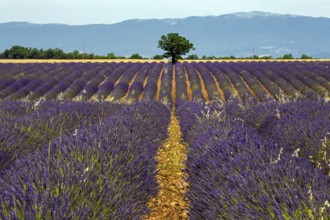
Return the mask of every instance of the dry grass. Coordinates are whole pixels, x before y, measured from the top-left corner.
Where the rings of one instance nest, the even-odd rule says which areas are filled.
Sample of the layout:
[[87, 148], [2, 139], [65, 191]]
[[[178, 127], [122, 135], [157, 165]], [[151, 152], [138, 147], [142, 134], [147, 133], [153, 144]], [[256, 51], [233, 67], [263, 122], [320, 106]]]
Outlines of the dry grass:
[[182, 142], [182, 135], [179, 122], [175, 114], [176, 92], [176, 85], [175, 68], [173, 68], [172, 89], [172, 109], [171, 120], [168, 129], [168, 137], [163, 144], [156, 156], [157, 163], [157, 179], [159, 186], [159, 191], [157, 196], [149, 201], [148, 205], [151, 211], [145, 218], [154, 220], [159, 219], [168, 219], [172, 220], [181, 219], [188, 219], [188, 198], [185, 196], [189, 185], [186, 180], [187, 174], [184, 172], [185, 168], [185, 162], [187, 159], [187, 144]]
[[205, 85], [204, 81], [200, 73], [197, 69], [196, 67], [195, 69], [199, 77], [201, 84], [201, 90], [203, 91], [201, 91], [204, 97], [204, 100], [207, 102], [211, 101], [209, 99], [209, 97], [208, 92]]
[[219, 82], [216, 77], [215, 77], [213, 72], [211, 70], [210, 73], [214, 81], [219, 94], [220, 94], [222, 101], [226, 101], [225, 95], [221, 87]]
[[105, 97], [105, 101], [114, 101], [113, 92], [115, 89], [117, 85], [120, 81], [124, 74], [122, 74], [116, 81], [114, 84], [113, 90], [107, 95], [109, 96]]
[[160, 100], [160, 93], [161, 89], [162, 77], [165, 70], [165, 65], [164, 65], [161, 71], [157, 81], [157, 89], [155, 97], [155, 100], [158, 101]]
[[259, 81], [259, 79], [254, 75], [252, 75], [253, 77], [263, 90], [266, 92], [267, 96], [268, 96], [275, 99], [274, 95], [271, 94], [269, 90], [265, 87], [261, 81]]
[[319, 61], [326, 62], [330, 62], [330, 59], [215, 59], [213, 60], [180, 60], [180, 62], [181, 62], [185, 61], [190, 63], [193, 62], [296, 62], [294, 61], [303, 62], [321, 62]]
[[245, 80], [242, 76], [238, 75], [238, 76], [249, 91], [254, 97], [257, 101], [261, 101], [260, 100], [254, 91]]
[[[164, 60], [144, 59], [0, 59], [0, 63], [89, 63], [87, 62], [94, 63], [109, 63], [116, 62], [114, 63], [125, 62], [139, 62], [143, 63], [148, 62], [146, 63], [157, 62], [169, 62], [168, 60]], [[330, 59], [268, 59], [270, 60], [264, 59], [227, 59], [225, 60], [221, 59], [218, 59], [214, 60], [180, 60], [180, 62], [190, 62], [188, 63], [195, 62], [296, 62], [294, 61], [303, 62], [316, 62], [321, 61], [326, 62], [330, 62]]]
[[172, 75], [172, 95], [171, 93], [172, 101], [172, 107], [173, 111], [175, 111], [176, 103], [176, 70], [175, 66], [173, 66]]
[[139, 101], [142, 101], [143, 99], [144, 91], [149, 78], [149, 76], [147, 76], [144, 81], [143, 85], [143, 89], [139, 97]]
[[128, 89], [124, 97], [123, 96], [120, 100], [121, 103], [125, 103], [130, 104], [134, 102], [131, 100], [126, 99], [128, 98], [128, 95], [131, 89], [131, 87], [134, 82], [136, 77], [137, 77], [138, 73], [138, 70], [134, 75], [130, 82], [129, 81]]
[[0, 59], [0, 63], [106, 63], [133, 62], [149, 63], [153, 62], [167, 62], [167, 60], [163, 60], [143, 59]]
[[184, 66], [184, 69], [185, 74], [187, 89], [188, 101], [192, 101], [192, 95], [191, 84], [189, 79], [188, 72]]
[[186, 153], [187, 149], [186, 148], [187, 144], [181, 142], [181, 132], [179, 122], [174, 113], [172, 113], [171, 120], [168, 129], [169, 138], [166, 140], [157, 154], [156, 159], [158, 162], [157, 169], [158, 171], [157, 178], [159, 186], [159, 191], [157, 196], [149, 201], [148, 205], [151, 211], [144, 219], [168, 219], [172, 220], [179, 219], [188, 219], [188, 201], [186, 194], [189, 185], [186, 181], [187, 174], [184, 172], [185, 166], [185, 162], [187, 158]]

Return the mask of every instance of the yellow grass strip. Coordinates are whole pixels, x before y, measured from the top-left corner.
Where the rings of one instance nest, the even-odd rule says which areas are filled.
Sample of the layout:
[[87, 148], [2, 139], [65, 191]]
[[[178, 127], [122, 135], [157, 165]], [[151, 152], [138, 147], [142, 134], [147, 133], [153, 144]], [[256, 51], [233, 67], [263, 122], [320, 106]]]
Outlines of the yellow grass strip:
[[[184, 60], [184, 61], [189, 63], [194, 62], [232, 62], [298, 62], [330, 62], [330, 59], [213, 59], [211, 60]], [[180, 62], [182, 62], [181, 60]]]
[[191, 84], [189, 79], [188, 72], [184, 66], [183, 67], [185, 74], [187, 89], [188, 101], [192, 101], [192, 95]]
[[172, 111], [171, 119], [168, 130], [169, 137], [163, 144], [156, 156], [158, 163], [157, 167], [158, 171], [157, 178], [160, 188], [157, 196], [149, 201], [148, 205], [151, 211], [144, 219], [152, 220], [159, 219], [170, 219], [168, 220], [184, 219], [188, 219], [188, 201], [186, 194], [189, 185], [186, 181], [187, 174], [184, 172], [185, 166], [185, 162], [187, 158], [186, 154], [187, 150], [186, 148], [187, 144], [181, 142], [181, 132], [178, 119]]
[[275, 100], [275, 96], [272, 94], [271, 93], [262, 83], [262, 82], [258, 80], [256, 76], [251, 74], [254, 78], [258, 84], [259, 84], [269, 97], [274, 98]]
[[210, 101], [209, 98], [207, 90], [205, 86], [204, 80], [203, 79], [200, 73], [197, 69], [196, 67], [195, 69], [200, 79], [201, 85], [201, 87], [202, 91], [201, 91], [203, 95], [206, 102], [209, 102]]
[[[98, 99], [96, 95], [96, 93], [94, 94], [90, 97], [89, 101], [98, 101]], [[108, 77], [104, 77], [106, 78], [98, 85], [99, 90], [103, 84], [107, 81]]]
[[110, 93], [104, 100], [107, 101], [113, 101], [114, 99], [112, 95], [114, 90], [116, 86], [120, 81], [124, 74], [122, 74], [117, 80], [114, 85], [113, 89]]
[[159, 101], [160, 99], [161, 83], [162, 79], [161, 81], [165, 68], [165, 65], [164, 65], [160, 73], [159, 77], [157, 81], [157, 90], [155, 98], [156, 101]]
[[225, 72], [224, 75], [227, 79], [230, 84], [233, 91], [233, 94], [232, 95], [240, 100], [242, 100], [242, 98], [239, 93], [238, 91], [230, 79]]
[[140, 103], [143, 99], [144, 91], [149, 78], [149, 74], [145, 79], [143, 85], [143, 89], [139, 97], [139, 98]]
[[221, 88], [220, 84], [216, 77], [215, 77], [213, 72], [210, 70], [210, 73], [214, 81], [218, 91], [220, 95], [222, 100], [225, 101], [226, 101], [225, 95], [222, 89]]
[[163, 60], [143, 59], [0, 59], [0, 63], [106, 63], [133, 62], [133, 63], [140, 62], [142, 63], [163, 62]]
[[260, 101], [256, 94], [255, 93], [252, 89], [244, 79], [242, 76], [238, 75], [246, 87], [249, 91], [254, 97], [257, 101]]
[[175, 71], [176, 67], [174, 66], [173, 65], [172, 72], [172, 95], [171, 93], [172, 99], [172, 107], [173, 111], [175, 111], [176, 103], [176, 69]]
[[[0, 63], [88, 63], [86, 62], [95, 63], [108, 63], [131, 62], [139, 62], [143, 63], [147, 62], [148, 63], [155, 62], [159, 63], [160, 62], [167, 62], [167, 60], [142, 59], [0, 59]], [[186, 62], [190, 62], [188, 63], [195, 62], [293, 62], [297, 61], [302, 62], [330, 62], [330, 59], [268, 59], [270, 60], [264, 59], [224, 59], [226, 60], [220, 59], [216, 59], [214, 60], [184, 60]], [[180, 60], [180, 62], [183, 62], [183, 60]]]
[[131, 86], [135, 80], [136, 76], [137, 78], [138, 72], [136, 72], [133, 77], [129, 83], [127, 92], [126, 92], [125, 96], [120, 99], [120, 102], [125, 103], [125, 102], [129, 104], [130, 104], [134, 101], [130, 100], [127, 100], [127, 97], [131, 88]]

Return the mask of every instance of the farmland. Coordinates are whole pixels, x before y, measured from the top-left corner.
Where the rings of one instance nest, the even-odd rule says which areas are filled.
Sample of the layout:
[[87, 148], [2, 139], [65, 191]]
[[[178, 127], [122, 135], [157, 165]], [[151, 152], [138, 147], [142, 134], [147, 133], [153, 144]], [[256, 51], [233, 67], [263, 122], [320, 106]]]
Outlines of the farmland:
[[330, 101], [330, 63], [325, 61], [296, 62], [220, 62], [216, 61], [198, 62], [178, 62], [175, 66], [168, 62], [62, 62], [0, 63], [0, 219], [256, 219], [326, 219], [330, 214]]
[[171, 95], [172, 87], [176, 87], [175, 100], [184, 101], [208, 101], [219, 100], [226, 101], [232, 98], [236, 98], [244, 101], [248, 100], [265, 101], [272, 99], [306, 97], [314, 99], [318, 97], [328, 98], [330, 89], [329, 78], [330, 71], [329, 62], [230, 62], [223, 63], [219, 62], [188, 62], [178, 63], [174, 68], [170, 63], [158, 62], [130, 62], [92, 63], [27, 63], [23, 64], [7, 63], [0, 63], [0, 100], [18, 100], [22, 99], [35, 100], [42, 98], [49, 100], [114, 101], [128, 103], [136, 103], [140, 101], [154, 100], [173, 105]]

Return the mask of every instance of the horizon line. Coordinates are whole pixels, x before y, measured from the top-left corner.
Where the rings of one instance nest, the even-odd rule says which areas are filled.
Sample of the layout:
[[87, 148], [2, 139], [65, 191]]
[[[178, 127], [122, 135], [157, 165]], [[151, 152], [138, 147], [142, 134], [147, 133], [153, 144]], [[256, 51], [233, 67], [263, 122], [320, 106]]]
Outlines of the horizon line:
[[[138, 20], [142, 21], [153, 20], [182, 20], [195, 17], [201, 17], [199, 18], [210, 17], [219, 17], [223, 16], [232, 15], [234, 16], [236, 14], [239, 18], [238, 14], [246, 14], [252, 13], [269, 14], [269, 16], [285, 16], [300, 17], [319, 18], [323, 18], [330, 19], [330, 17], [320, 16], [303, 15], [299, 14], [283, 13], [278, 13], [262, 11], [240, 11], [236, 12], [228, 13], [217, 15], [193, 15], [180, 18], [179, 17], [175, 18], [132, 18], [112, 23], [93, 23], [77, 24], [73, 24], [58, 22], [39, 23], [28, 21], [10, 21], [0, 22], [0, 24], [19, 23], [24, 23], [34, 25], [59, 25], [76, 26], [97, 25], [111, 25], [129, 21], [134, 21]], [[256, 16], [252, 16], [252, 17], [256, 17], [260, 15], [254, 15]], [[243, 16], [240, 18], [244, 18]]]

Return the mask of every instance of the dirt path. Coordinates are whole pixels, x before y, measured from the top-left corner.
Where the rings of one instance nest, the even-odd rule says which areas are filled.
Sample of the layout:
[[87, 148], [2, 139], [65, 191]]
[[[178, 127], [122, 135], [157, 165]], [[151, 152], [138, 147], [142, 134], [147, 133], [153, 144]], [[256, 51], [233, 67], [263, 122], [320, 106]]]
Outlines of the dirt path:
[[187, 144], [182, 142], [182, 135], [178, 118], [175, 115], [176, 91], [176, 77], [175, 68], [173, 68], [172, 89], [172, 109], [171, 120], [168, 129], [168, 137], [162, 145], [156, 156], [157, 163], [157, 179], [159, 186], [159, 191], [157, 196], [149, 201], [148, 205], [151, 211], [144, 219], [168, 219], [172, 220], [181, 219], [188, 219], [188, 201], [186, 194], [189, 185], [186, 181], [187, 174], [184, 172], [185, 166], [185, 162], [187, 158]]
[[156, 159], [158, 163], [157, 167], [158, 171], [157, 178], [159, 185], [159, 190], [158, 195], [150, 200], [148, 205], [151, 210], [150, 214], [144, 219], [169, 219], [173, 220], [178, 219], [188, 219], [188, 200], [185, 195], [189, 186], [185, 179], [186, 179], [186, 173], [184, 173], [186, 157], [186, 144], [181, 142], [181, 131], [177, 117], [172, 112], [171, 121], [168, 128], [169, 137], [162, 146], [157, 154]]

